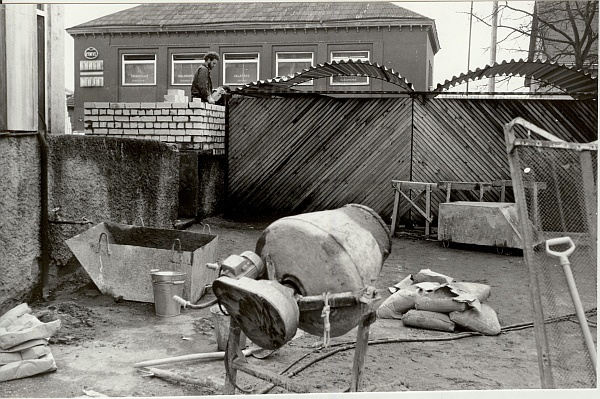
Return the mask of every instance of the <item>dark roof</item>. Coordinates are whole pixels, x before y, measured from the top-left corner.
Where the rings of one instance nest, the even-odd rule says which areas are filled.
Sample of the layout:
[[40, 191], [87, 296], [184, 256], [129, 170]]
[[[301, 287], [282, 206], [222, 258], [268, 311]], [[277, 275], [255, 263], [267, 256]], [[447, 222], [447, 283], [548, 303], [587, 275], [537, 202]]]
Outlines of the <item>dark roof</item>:
[[258, 2], [254, 3], [161, 3], [145, 4], [101, 17], [67, 29], [71, 33], [85, 32], [88, 28], [129, 27], [155, 27], [153, 28], [192, 26], [214, 27], [230, 24], [248, 24], [275, 25], [290, 24], [303, 26], [308, 23], [312, 28], [316, 23], [325, 26], [330, 23], [366, 21], [396, 21], [400, 19], [411, 19], [424, 24], [432, 24], [433, 20], [410, 10], [385, 2]]

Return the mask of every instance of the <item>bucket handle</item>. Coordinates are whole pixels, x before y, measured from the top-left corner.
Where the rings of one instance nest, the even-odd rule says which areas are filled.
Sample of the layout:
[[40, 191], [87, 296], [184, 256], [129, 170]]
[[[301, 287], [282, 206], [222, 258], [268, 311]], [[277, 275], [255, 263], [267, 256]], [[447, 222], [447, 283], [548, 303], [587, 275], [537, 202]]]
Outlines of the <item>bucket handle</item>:
[[106, 233], [104, 232], [102, 232], [99, 237], [98, 244], [96, 250], [97, 253], [99, 253], [101, 249], [102, 239], [103, 235], [105, 237], [106, 247], [106, 251], [109, 256], [111, 253], [108, 241], [108, 237]]
[[212, 234], [211, 231], [210, 225], [202, 223], [200, 223], [204, 226], [203, 227], [202, 233], [205, 234], [206, 227], [208, 227], [208, 234]]
[[[176, 238], [173, 243], [172, 248], [172, 258], [171, 262], [181, 264], [182, 262], [182, 256], [181, 243], [180, 239]], [[178, 258], [180, 260], [176, 261], [175, 258], [175, 245], [178, 244], [178, 252], [177, 250]]]

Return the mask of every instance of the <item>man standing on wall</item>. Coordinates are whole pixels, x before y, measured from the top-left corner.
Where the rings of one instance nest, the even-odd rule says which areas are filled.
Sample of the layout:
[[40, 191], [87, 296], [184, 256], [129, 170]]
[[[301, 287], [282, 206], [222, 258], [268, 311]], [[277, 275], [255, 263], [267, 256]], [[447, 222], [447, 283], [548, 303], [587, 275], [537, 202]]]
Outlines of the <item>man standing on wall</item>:
[[191, 98], [199, 98], [204, 102], [208, 102], [214, 105], [215, 101], [211, 96], [213, 90], [210, 72], [217, 64], [220, 58], [218, 53], [209, 50], [204, 57], [204, 64], [199, 67], [194, 76], [191, 88]]

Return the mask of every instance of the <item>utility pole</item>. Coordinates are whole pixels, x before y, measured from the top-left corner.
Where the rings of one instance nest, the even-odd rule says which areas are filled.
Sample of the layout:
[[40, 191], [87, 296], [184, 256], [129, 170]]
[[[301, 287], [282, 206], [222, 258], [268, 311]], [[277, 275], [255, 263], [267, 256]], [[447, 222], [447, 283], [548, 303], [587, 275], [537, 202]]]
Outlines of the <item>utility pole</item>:
[[[497, 40], [498, 14], [498, 1], [493, 1], [492, 20], [491, 35], [490, 58], [490, 66], [496, 62]], [[493, 76], [488, 79], [488, 93], [495, 93], [495, 77]]]
[[[473, 1], [471, 1], [470, 8], [469, 30], [468, 46], [467, 71], [470, 71], [470, 63], [471, 47], [472, 27], [473, 6]], [[467, 79], [466, 86], [466, 90], [468, 96], [469, 88], [469, 82]]]

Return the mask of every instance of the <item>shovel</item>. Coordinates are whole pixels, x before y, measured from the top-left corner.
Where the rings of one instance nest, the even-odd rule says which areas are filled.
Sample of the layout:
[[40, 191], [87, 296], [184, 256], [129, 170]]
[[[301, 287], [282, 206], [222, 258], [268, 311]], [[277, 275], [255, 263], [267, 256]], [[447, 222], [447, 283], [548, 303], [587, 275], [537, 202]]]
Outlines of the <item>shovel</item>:
[[[574, 278], [572, 273], [568, 256], [572, 254], [576, 247], [570, 237], [560, 237], [558, 238], [550, 239], [546, 241], [546, 254], [553, 256], [558, 257], [563, 268], [571, 296], [576, 312], [577, 317], [583, 334], [586, 346], [590, 356], [594, 369], [597, 369], [597, 362], [596, 351], [592, 336], [590, 331], [577, 288], [575, 284]], [[569, 244], [569, 248], [561, 252], [550, 249], [552, 245]]]

